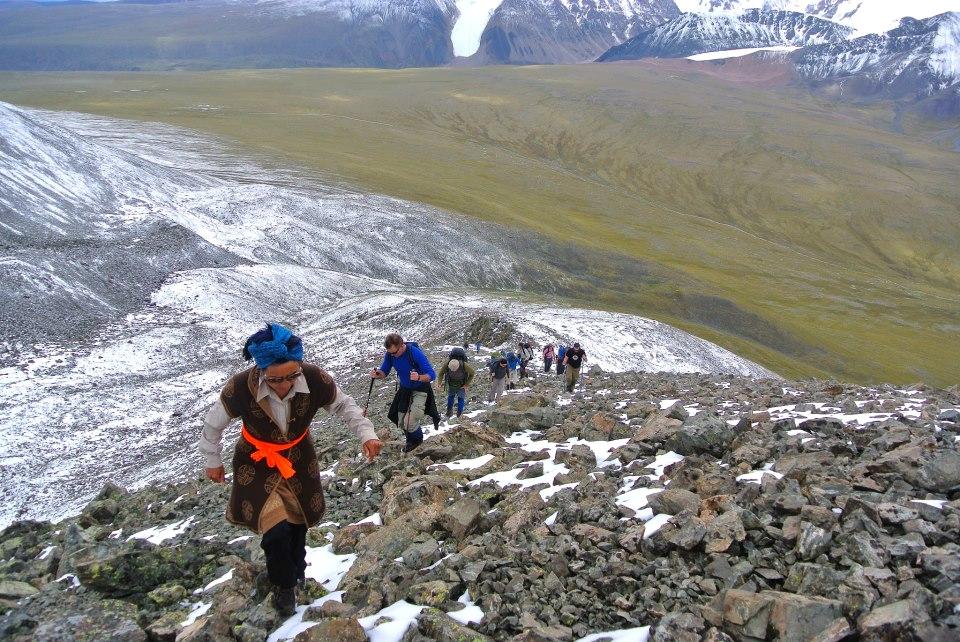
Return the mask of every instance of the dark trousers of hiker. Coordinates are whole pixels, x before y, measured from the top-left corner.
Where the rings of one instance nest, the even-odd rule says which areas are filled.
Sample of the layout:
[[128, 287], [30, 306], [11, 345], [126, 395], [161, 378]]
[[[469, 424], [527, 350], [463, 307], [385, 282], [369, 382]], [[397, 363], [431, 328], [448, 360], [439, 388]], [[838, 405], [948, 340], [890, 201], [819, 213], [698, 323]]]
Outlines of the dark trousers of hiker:
[[466, 391], [462, 387], [456, 390], [452, 390], [448, 391], [446, 416], [450, 417], [452, 414], [454, 400], [456, 397], [457, 405], [457, 415], [458, 417], [462, 415], [465, 405], [466, 400], [465, 397]]
[[552, 363], [553, 359], [545, 357], [544, 360], [544, 372], [548, 374], [551, 370]]
[[527, 368], [528, 360], [524, 359], [525, 360], [521, 360], [519, 368], [519, 376], [521, 379], [527, 377]]
[[306, 539], [307, 527], [303, 524], [295, 524], [285, 521], [281, 521], [263, 534], [260, 547], [264, 550], [266, 561], [267, 573], [272, 584], [280, 588], [291, 588], [296, 586], [297, 582], [305, 577], [306, 561]]
[[564, 374], [566, 366], [561, 362], [563, 361], [558, 359], [556, 367], [557, 374], [560, 375]]

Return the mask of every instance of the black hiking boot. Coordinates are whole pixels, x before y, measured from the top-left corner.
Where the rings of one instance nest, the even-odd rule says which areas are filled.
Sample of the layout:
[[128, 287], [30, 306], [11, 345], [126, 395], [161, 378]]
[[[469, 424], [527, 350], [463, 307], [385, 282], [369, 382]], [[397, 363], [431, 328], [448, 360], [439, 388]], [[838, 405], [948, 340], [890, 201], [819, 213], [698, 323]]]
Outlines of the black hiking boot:
[[295, 614], [297, 601], [296, 591], [296, 587], [290, 587], [288, 588], [275, 588], [273, 596], [273, 605], [277, 612], [283, 617], [290, 617]]

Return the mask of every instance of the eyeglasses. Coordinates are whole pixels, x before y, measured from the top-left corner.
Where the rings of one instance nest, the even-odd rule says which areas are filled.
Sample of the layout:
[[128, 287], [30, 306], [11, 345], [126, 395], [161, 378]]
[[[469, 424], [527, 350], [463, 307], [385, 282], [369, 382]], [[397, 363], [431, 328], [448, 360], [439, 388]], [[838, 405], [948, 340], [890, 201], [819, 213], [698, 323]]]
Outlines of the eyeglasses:
[[269, 384], [281, 384], [287, 382], [292, 382], [299, 378], [303, 373], [302, 369], [287, 376], [282, 376], [264, 377], [264, 381]]
[[392, 346], [388, 348], [387, 347], [387, 352], [391, 355], [396, 355], [399, 353], [400, 347], [398, 346]]

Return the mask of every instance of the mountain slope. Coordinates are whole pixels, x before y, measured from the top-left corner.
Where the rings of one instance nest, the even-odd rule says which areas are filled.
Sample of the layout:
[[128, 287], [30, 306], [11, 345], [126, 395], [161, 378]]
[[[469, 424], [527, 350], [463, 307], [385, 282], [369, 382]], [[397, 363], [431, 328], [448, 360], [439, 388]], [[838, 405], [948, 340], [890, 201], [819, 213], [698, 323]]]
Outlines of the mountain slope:
[[456, 9], [448, 0], [383, 0], [355, 2], [340, 0], [194, 0], [155, 4], [121, 3], [94, 3], [43, 5], [25, 2], [0, 2], [0, 69], [23, 70], [115, 70], [250, 67], [357, 66], [384, 67], [431, 66], [444, 64], [453, 57], [450, 33]]
[[853, 29], [856, 36], [872, 33], [880, 33], [896, 28], [902, 17], [925, 18], [957, 9], [956, 0], [916, 0], [909, 2], [901, 2], [894, 0], [677, 0], [678, 7], [685, 12], [709, 13], [738, 12], [751, 8], [779, 9], [806, 13], [842, 24]]
[[492, 15], [480, 38], [479, 49], [470, 61], [481, 63], [537, 64], [544, 63], [572, 63], [593, 60], [596, 56], [640, 31], [676, 16], [678, 12], [673, 0], [601, 0], [594, 2], [587, 0], [505, 0]]
[[[244, 337], [267, 319], [287, 321], [303, 335], [310, 355], [346, 381], [362, 376], [386, 333], [398, 330], [429, 345], [460, 344], [475, 323], [496, 329], [501, 340], [513, 340], [520, 331], [537, 340], [582, 341], [592, 353], [591, 363], [612, 370], [700, 371], [773, 377], [769, 371], [704, 340], [650, 319], [563, 306], [556, 294], [565, 275], [548, 271], [537, 251], [529, 259], [513, 250], [511, 237], [496, 226], [475, 224], [416, 204], [327, 186], [303, 175], [288, 183], [258, 163], [220, 163], [229, 153], [218, 142], [175, 129], [79, 115], [29, 111], [3, 105], [0, 132], [17, 132], [25, 151], [0, 157], [0, 176], [18, 176], [17, 182], [0, 182], [0, 203], [25, 190], [42, 195], [18, 207], [19, 233], [4, 238], [6, 259], [0, 278], [4, 327], [17, 329], [0, 340], [0, 489], [23, 497], [0, 506], [0, 523], [19, 515], [67, 514], [111, 479], [132, 487], [189, 475], [194, 464], [187, 458], [170, 458], [168, 453], [193, 451], [202, 408], [212, 402], [226, 377], [240, 366], [238, 349]], [[93, 195], [117, 193], [120, 202], [137, 196], [139, 219], [113, 219], [107, 233], [94, 211], [108, 210], [112, 199], [58, 213], [71, 199], [39, 189], [58, 174]], [[64, 308], [64, 296], [81, 298], [89, 292], [108, 301], [123, 299], [99, 315], [96, 325], [77, 337], [75, 312]], [[70, 221], [73, 236], [67, 246], [32, 241], [49, 219]], [[54, 465], [44, 457], [24, 457], [38, 443], [57, 443], [59, 451], [74, 453]], [[46, 288], [41, 274], [28, 292], [20, 282], [44, 269], [58, 289]], [[102, 238], [131, 246], [126, 262]], [[28, 325], [31, 315], [43, 321], [42, 334]], [[87, 256], [100, 258], [97, 264], [84, 265]], [[25, 292], [35, 306], [20, 303]], [[78, 268], [63, 260], [76, 255]], [[151, 159], [134, 153], [147, 148]]]
[[921, 20], [905, 18], [899, 27], [883, 34], [865, 36], [847, 42], [828, 44], [806, 48], [792, 55], [801, 76], [817, 82], [841, 82], [857, 93], [876, 93], [882, 91], [891, 95], [925, 97], [945, 92], [957, 96], [960, 91], [960, 12], [951, 12]]
[[709, 15], [686, 13], [672, 20], [638, 34], [629, 40], [610, 49], [598, 58], [599, 62], [653, 57], [683, 57], [704, 52], [739, 49], [781, 46], [804, 46], [844, 41], [852, 31], [833, 22], [800, 13], [787, 11], [765, 11], [752, 9], [738, 15], [729, 14]]

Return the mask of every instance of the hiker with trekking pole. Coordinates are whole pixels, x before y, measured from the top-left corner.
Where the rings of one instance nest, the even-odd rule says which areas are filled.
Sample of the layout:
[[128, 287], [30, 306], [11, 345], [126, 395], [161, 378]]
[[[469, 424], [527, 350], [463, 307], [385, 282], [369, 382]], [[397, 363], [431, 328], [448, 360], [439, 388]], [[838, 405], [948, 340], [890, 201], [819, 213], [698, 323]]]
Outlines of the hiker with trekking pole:
[[422, 429], [419, 424], [424, 415], [428, 415], [432, 418], [435, 429], [439, 427], [441, 419], [437, 406], [431, 382], [435, 380], [436, 374], [428, 358], [415, 342], [405, 342], [401, 335], [394, 333], [387, 335], [384, 341], [385, 354], [381, 366], [372, 370], [370, 374], [372, 379], [383, 379], [394, 369], [397, 374], [398, 385], [388, 412], [388, 418], [403, 431], [406, 439], [403, 452], [407, 453], [415, 449], [422, 443], [424, 438]]
[[325, 370], [304, 361], [302, 340], [281, 324], [271, 323], [247, 339], [242, 355], [256, 364], [229, 378], [216, 403], [206, 412], [198, 449], [206, 458], [206, 476], [213, 482], [224, 483], [226, 475], [221, 454], [222, 434], [233, 419], [241, 419], [241, 437], [234, 448], [232, 489], [226, 510], [227, 521], [247, 528], [260, 535], [266, 561], [266, 575], [258, 577], [257, 586], [269, 585], [274, 607], [284, 618], [294, 615], [298, 591], [305, 583], [307, 529], [321, 522], [325, 506], [318, 459], [309, 428], [317, 412], [322, 409], [340, 418], [360, 439], [363, 454], [371, 461], [378, 456], [382, 446], [369, 419], [365, 417], [353, 398], [343, 392]]

